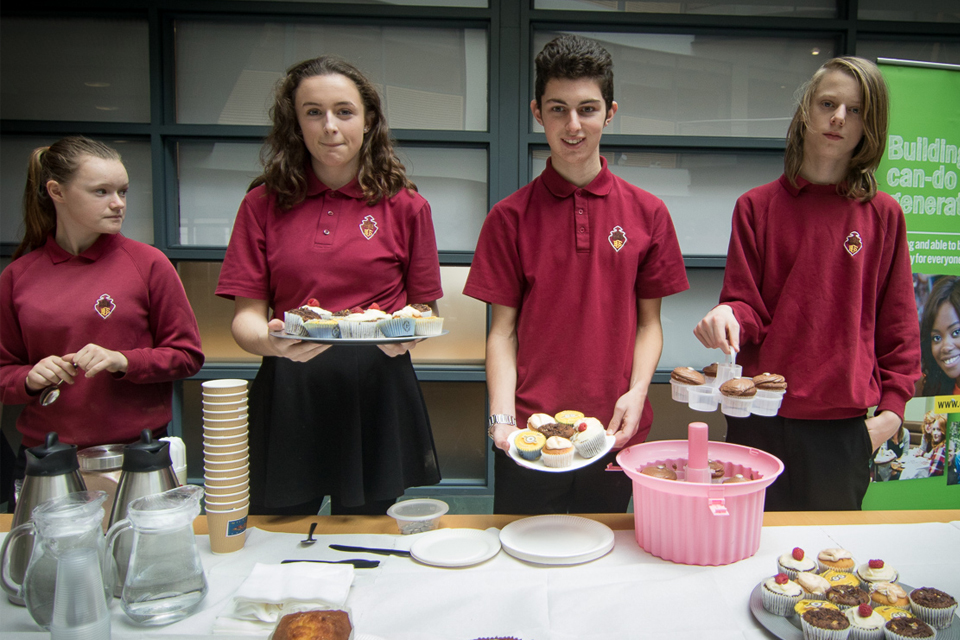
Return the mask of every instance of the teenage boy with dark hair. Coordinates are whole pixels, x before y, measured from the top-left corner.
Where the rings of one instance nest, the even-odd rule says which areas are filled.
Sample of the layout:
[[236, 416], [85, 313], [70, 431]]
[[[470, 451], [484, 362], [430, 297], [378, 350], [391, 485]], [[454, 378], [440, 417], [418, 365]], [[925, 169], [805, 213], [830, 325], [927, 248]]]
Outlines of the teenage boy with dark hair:
[[[727, 441], [768, 451], [784, 460], [786, 470], [766, 491], [766, 510], [859, 510], [869, 483], [872, 452], [900, 429], [905, 406], [920, 375], [920, 342], [904, 216], [895, 200], [878, 190], [874, 174], [886, 144], [889, 97], [882, 75], [873, 63], [857, 57], [842, 57], [825, 62], [806, 86], [787, 134], [784, 174], [776, 181], [746, 192], [736, 204], [720, 303], [697, 326], [694, 333], [706, 347], [738, 352], [745, 376], [773, 372], [786, 376], [789, 385], [777, 417], [727, 418]], [[874, 417], [865, 417], [871, 406], [877, 407]]]
[[[623, 474], [603, 470], [621, 447], [644, 441], [653, 420], [647, 392], [662, 351], [661, 298], [688, 289], [683, 260], [669, 213], [661, 200], [613, 175], [599, 152], [600, 136], [618, 109], [613, 99], [612, 59], [598, 43], [567, 34], [548, 43], [536, 58], [536, 98], [530, 104], [534, 118], [543, 125], [551, 155], [541, 176], [495, 206], [485, 220], [464, 293], [492, 305], [492, 320], [487, 343], [486, 367], [490, 414], [488, 433], [495, 445], [495, 513], [624, 512], [629, 502], [632, 482]], [[591, 465], [566, 473], [543, 473], [519, 466], [507, 455], [509, 435], [535, 413], [553, 414], [570, 409], [598, 418], [616, 438], [613, 451]]]

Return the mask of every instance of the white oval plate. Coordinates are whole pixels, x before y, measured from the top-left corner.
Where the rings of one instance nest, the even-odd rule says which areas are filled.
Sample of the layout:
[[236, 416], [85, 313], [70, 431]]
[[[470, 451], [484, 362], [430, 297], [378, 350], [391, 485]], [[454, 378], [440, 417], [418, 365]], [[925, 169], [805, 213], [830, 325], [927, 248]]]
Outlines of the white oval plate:
[[458, 567], [474, 565], [492, 558], [500, 551], [501, 545], [498, 535], [494, 532], [476, 529], [461, 528], [441, 529], [423, 534], [411, 547], [410, 552], [414, 559], [425, 564], [444, 567]]
[[601, 458], [612, 449], [615, 440], [615, 436], [605, 435], [606, 441], [603, 450], [593, 457], [589, 458], [585, 458], [575, 451], [573, 460], [571, 465], [566, 467], [548, 467], [542, 461], [542, 456], [533, 462], [525, 459], [520, 456], [514, 441], [518, 435], [522, 433], [528, 429], [521, 429], [513, 432], [508, 438], [510, 446], [509, 454], [514, 460], [519, 465], [533, 470], [554, 473], [564, 473], [588, 466]]
[[584, 563], [601, 557], [613, 549], [615, 542], [614, 533], [608, 526], [596, 521], [576, 516], [562, 515], [542, 515], [517, 520], [505, 526], [500, 533], [500, 543], [505, 551], [518, 559], [541, 564], [563, 565]]

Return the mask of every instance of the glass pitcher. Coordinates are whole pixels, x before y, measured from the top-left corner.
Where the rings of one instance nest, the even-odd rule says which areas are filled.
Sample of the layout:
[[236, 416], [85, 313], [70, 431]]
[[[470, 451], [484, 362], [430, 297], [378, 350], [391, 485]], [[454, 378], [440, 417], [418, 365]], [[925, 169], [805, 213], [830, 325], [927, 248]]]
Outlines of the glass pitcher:
[[[20, 594], [36, 624], [47, 630], [52, 620], [59, 558], [68, 550], [80, 548], [92, 548], [96, 550], [102, 570], [105, 600], [109, 608], [113, 595], [113, 562], [111, 557], [105, 555], [105, 540], [101, 525], [104, 515], [103, 504], [107, 497], [105, 491], [85, 491], [67, 494], [42, 503], [33, 509], [30, 521], [14, 528], [6, 538], [0, 551], [2, 555], [2, 587], [9, 594]], [[23, 536], [33, 536], [33, 547], [22, 584], [14, 584], [10, 574], [11, 543]]]
[[199, 514], [203, 488], [192, 485], [187, 485], [156, 494], [137, 498], [128, 504], [127, 518], [114, 524], [107, 533], [105, 564], [113, 557], [113, 547], [119, 535], [128, 529], [134, 529], [129, 562], [121, 592], [121, 605], [125, 613], [136, 622], [146, 625], [162, 625], [174, 622], [190, 615], [205, 597], [208, 587], [196, 544], [192, 526], [194, 520]]

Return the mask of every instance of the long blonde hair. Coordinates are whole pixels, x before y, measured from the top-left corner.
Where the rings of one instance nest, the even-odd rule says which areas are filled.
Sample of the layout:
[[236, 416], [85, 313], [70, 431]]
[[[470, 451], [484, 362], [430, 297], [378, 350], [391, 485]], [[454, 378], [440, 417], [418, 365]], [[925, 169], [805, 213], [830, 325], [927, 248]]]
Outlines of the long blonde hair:
[[885, 81], [876, 65], [860, 57], [847, 56], [834, 58], [826, 62], [801, 89], [802, 95], [787, 134], [784, 161], [784, 173], [794, 187], [803, 161], [803, 146], [813, 101], [820, 83], [828, 72], [838, 70], [848, 74], [858, 82], [861, 94], [861, 117], [863, 124], [862, 138], [853, 153], [845, 178], [838, 187], [838, 192], [843, 196], [864, 202], [870, 201], [877, 193], [877, 184], [875, 173], [884, 152], [888, 130], [889, 94]]
[[28, 162], [27, 177], [23, 198], [23, 206], [25, 231], [23, 239], [13, 255], [14, 260], [44, 244], [48, 235], [56, 230], [57, 222], [55, 206], [47, 191], [46, 183], [52, 180], [64, 185], [70, 182], [86, 156], [109, 160], [121, 161], [119, 153], [103, 143], [80, 136], [72, 136], [61, 139], [48, 147], [37, 147], [31, 154]]

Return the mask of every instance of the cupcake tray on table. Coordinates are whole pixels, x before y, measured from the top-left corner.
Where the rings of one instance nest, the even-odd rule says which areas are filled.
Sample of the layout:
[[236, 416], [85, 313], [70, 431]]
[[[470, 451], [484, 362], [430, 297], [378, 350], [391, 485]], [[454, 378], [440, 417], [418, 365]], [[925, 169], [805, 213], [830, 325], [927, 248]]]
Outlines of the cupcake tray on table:
[[[801, 629], [799, 616], [793, 615], [788, 617], [780, 616], [770, 613], [762, 605], [762, 583], [756, 586], [750, 596], [749, 606], [754, 618], [768, 631], [782, 640], [803, 640], [803, 634]], [[960, 640], [960, 622], [954, 614], [952, 626], [936, 630], [935, 640]], [[902, 582], [897, 582], [908, 593], [914, 588]]]
[[395, 337], [361, 338], [324, 338], [296, 335], [287, 333], [284, 331], [276, 331], [268, 332], [270, 336], [278, 338], [323, 344], [340, 345], [348, 346], [365, 345], [378, 345], [402, 343], [438, 337], [448, 334], [450, 330], [443, 330], [439, 334], [431, 336], [424, 336], [420, 335]]
[[580, 453], [575, 450], [573, 460], [570, 466], [562, 467], [550, 467], [544, 464], [541, 457], [533, 461], [527, 460], [521, 457], [515, 444], [515, 438], [528, 429], [521, 429], [513, 432], [508, 438], [510, 446], [509, 456], [519, 465], [537, 471], [556, 473], [560, 473], [567, 472], [582, 468], [595, 462], [601, 458], [611, 450], [615, 441], [615, 436], [606, 435], [603, 449], [596, 455], [590, 458], [584, 458]]

